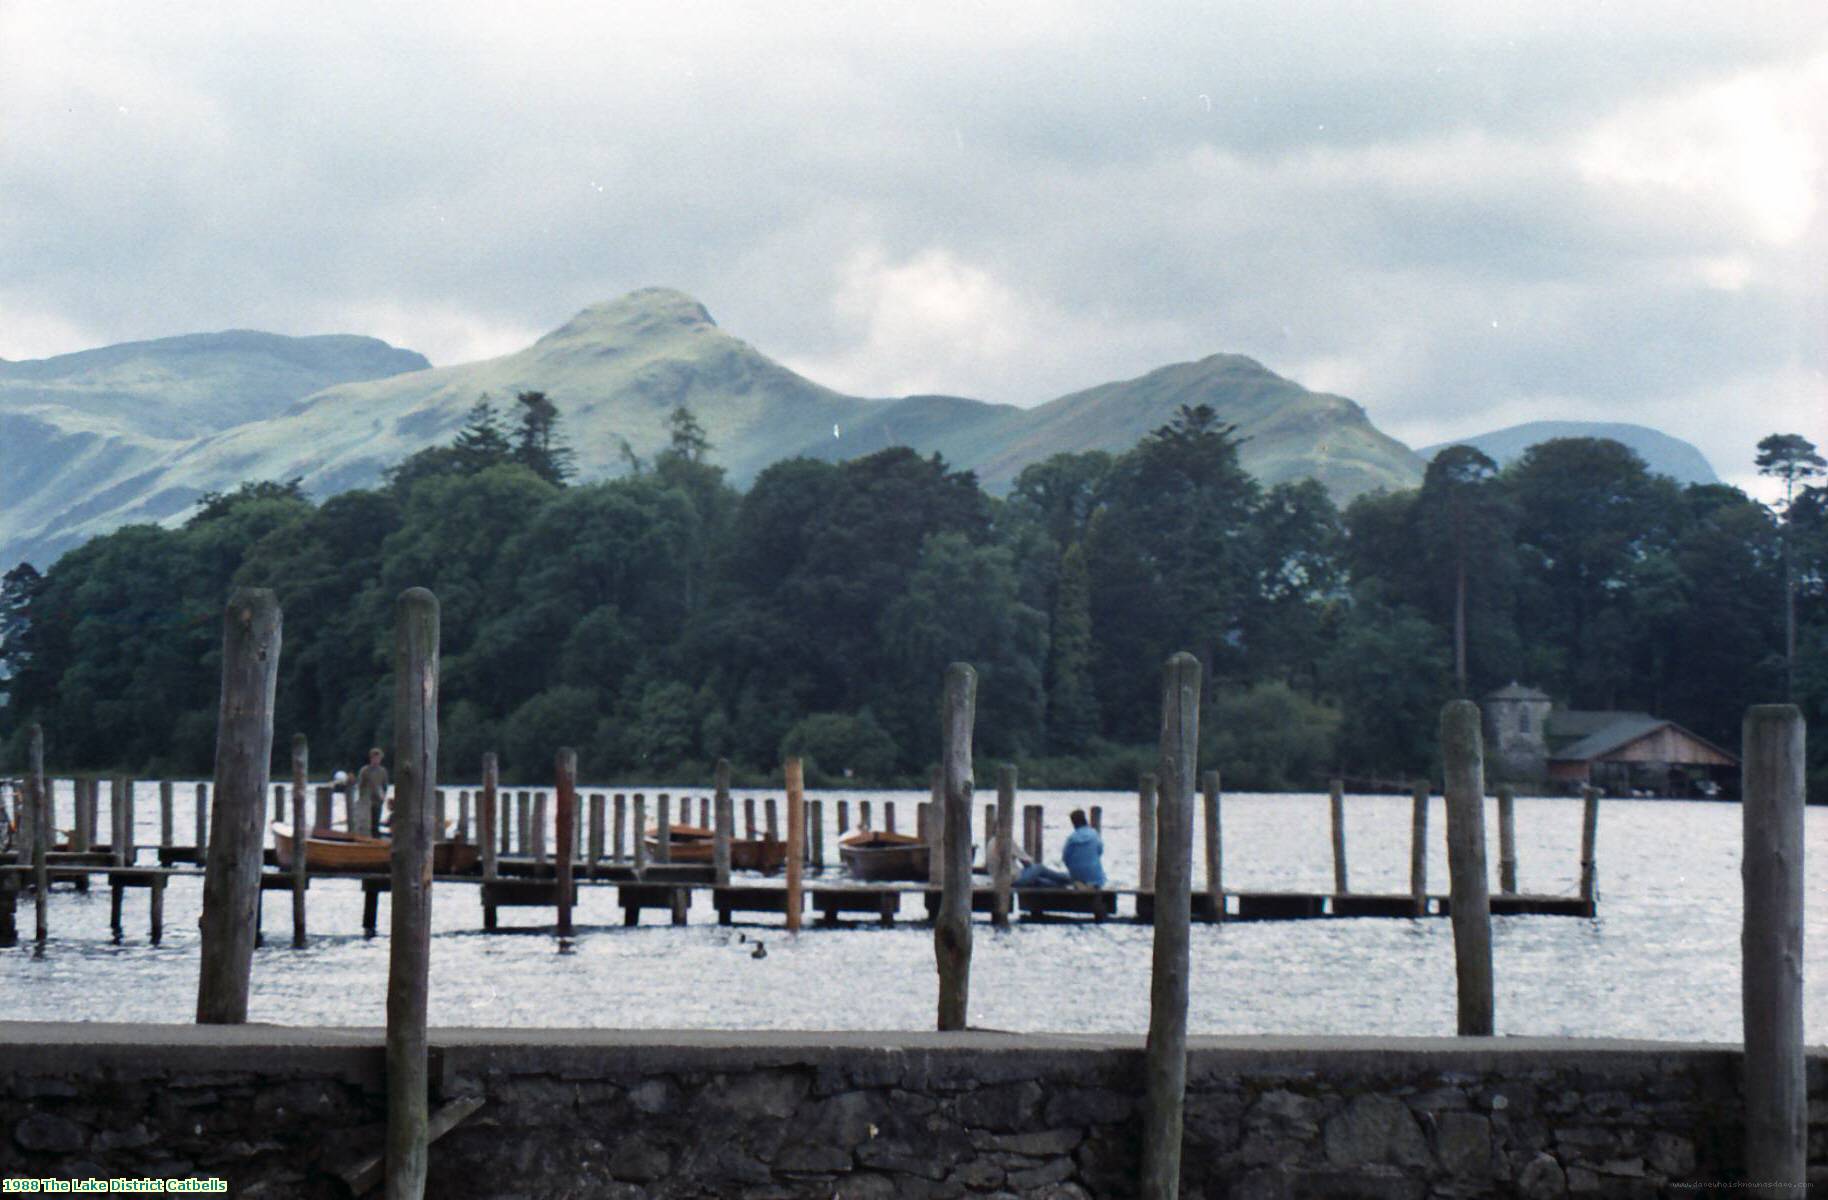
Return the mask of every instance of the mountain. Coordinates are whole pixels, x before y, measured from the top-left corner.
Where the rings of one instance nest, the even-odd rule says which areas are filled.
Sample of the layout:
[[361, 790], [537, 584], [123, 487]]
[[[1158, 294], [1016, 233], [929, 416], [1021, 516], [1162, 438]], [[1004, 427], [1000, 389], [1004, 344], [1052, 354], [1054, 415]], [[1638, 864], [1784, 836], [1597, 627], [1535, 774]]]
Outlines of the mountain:
[[176, 496], [148, 496], [145, 489], [161, 475], [162, 464], [202, 435], [278, 417], [299, 400], [330, 385], [428, 368], [424, 356], [366, 337], [342, 335], [297, 337], [238, 330], [122, 344], [38, 360], [0, 361], [0, 564], [33, 557], [41, 563], [88, 536], [123, 523], [113, 516], [126, 505], [143, 517], [170, 515], [187, 507], [201, 489], [186, 488]]
[[1425, 462], [1449, 445], [1466, 444], [1482, 451], [1502, 467], [1519, 458], [1531, 446], [1555, 438], [1605, 438], [1618, 441], [1636, 452], [1654, 473], [1666, 475], [1683, 484], [1710, 484], [1720, 482], [1707, 458], [1692, 444], [1648, 427], [1633, 424], [1574, 421], [1543, 421], [1523, 424], [1423, 448], [1416, 452]]
[[[948, 395], [873, 399], [844, 395], [798, 375], [721, 330], [701, 304], [676, 290], [649, 288], [586, 309], [524, 350], [483, 362], [349, 377], [264, 414], [187, 441], [91, 449], [92, 462], [118, 450], [131, 459], [58, 521], [37, 526], [0, 516], [0, 562], [16, 561], [22, 547], [42, 557], [129, 521], [164, 520], [182, 512], [204, 491], [231, 489], [243, 481], [299, 478], [318, 497], [375, 483], [386, 468], [425, 446], [448, 443], [480, 396], [509, 408], [517, 391], [542, 390], [557, 403], [581, 480], [611, 477], [628, 469], [623, 446], [645, 458], [668, 445], [668, 417], [681, 404], [693, 410], [732, 481], [742, 487], [773, 462], [800, 454], [838, 461], [902, 443], [976, 471], [991, 490], [1005, 491], [1023, 467], [1059, 451], [1122, 450], [1172, 418], [1178, 405], [1206, 403], [1238, 428], [1242, 463], [1268, 483], [1315, 476], [1342, 502], [1372, 488], [1413, 486], [1421, 478], [1422, 460], [1374, 428], [1360, 407], [1346, 399], [1309, 392], [1249, 359], [1225, 355], [1161, 368], [1137, 379], [1101, 385], [1027, 410]], [[42, 486], [60, 492], [60, 473], [46, 473]], [[0, 423], [11, 410], [0, 392]]]

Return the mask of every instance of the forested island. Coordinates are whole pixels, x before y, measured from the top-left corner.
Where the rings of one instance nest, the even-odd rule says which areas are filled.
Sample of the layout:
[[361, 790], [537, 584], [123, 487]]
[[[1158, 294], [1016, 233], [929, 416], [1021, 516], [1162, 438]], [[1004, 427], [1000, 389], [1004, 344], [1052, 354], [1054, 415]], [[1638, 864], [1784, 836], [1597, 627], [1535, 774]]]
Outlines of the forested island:
[[[1391, 781], [1435, 770], [1435, 719], [1442, 701], [1524, 680], [1574, 707], [1650, 710], [1731, 747], [1746, 705], [1792, 695], [1818, 723], [1828, 708], [1828, 500], [1812, 445], [1790, 434], [1761, 442], [1760, 469], [1785, 482], [1785, 501], [1769, 508], [1729, 485], [1676, 485], [1616, 441], [1570, 438], [1539, 443], [1504, 470], [1469, 446], [1441, 451], [1418, 490], [1364, 496], [1340, 512], [1317, 482], [1261, 487], [1240, 465], [1236, 435], [1205, 406], [1188, 407], [1125, 453], [1061, 454], [1023, 470], [1006, 499], [987, 494], [974, 475], [902, 447], [839, 463], [796, 458], [767, 467], [744, 493], [731, 488], [692, 412], [673, 412], [671, 446], [612, 481], [572, 485], [557, 404], [523, 392], [507, 414], [482, 400], [455, 441], [401, 461], [379, 487], [313, 500], [294, 482], [255, 482], [207, 497], [181, 528], [132, 525], [80, 545], [42, 572], [22, 563], [0, 585], [5, 770], [20, 769], [23, 725], [41, 721], [57, 768], [207, 775], [214, 752], [223, 600], [236, 584], [275, 588], [285, 613], [276, 729], [309, 733], [317, 763], [355, 765], [370, 745], [389, 745], [389, 644], [393, 599], [407, 586], [431, 587], [443, 606], [442, 772], [468, 779], [493, 749], [511, 780], [547, 780], [556, 746], [575, 746], [590, 779], [701, 782], [719, 756], [757, 780], [797, 753], [815, 782], [922, 783], [937, 751], [936, 692], [945, 663], [964, 659], [979, 669], [979, 761], [1015, 760], [1029, 785], [1129, 787], [1154, 756], [1160, 663], [1176, 649], [1198, 654], [1208, 683], [1200, 755], [1236, 789], [1310, 789], [1332, 774]], [[1811, 790], [1828, 783], [1828, 740], [1815, 741]]]

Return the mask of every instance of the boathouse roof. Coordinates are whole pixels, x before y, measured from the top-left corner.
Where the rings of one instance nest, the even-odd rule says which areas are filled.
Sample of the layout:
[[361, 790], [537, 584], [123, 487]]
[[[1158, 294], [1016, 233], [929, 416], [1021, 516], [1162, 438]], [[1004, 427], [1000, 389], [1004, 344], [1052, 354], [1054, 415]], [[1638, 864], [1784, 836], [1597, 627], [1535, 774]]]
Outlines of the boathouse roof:
[[1729, 766], [1739, 762], [1734, 755], [1673, 722], [1640, 712], [1560, 710], [1552, 714], [1547, 727], [1551, 738], [1564, 741], [1549, 756], [1555, 763], [1588, 763], [1596, 761], [1635, 761]]

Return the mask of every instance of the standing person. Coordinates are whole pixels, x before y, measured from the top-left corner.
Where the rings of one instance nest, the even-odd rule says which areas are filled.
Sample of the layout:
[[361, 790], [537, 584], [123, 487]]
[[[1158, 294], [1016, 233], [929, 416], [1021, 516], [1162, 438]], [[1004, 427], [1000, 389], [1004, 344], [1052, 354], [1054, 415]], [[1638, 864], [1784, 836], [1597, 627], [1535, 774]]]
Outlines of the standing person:
[[359, 772], [356, 783], [359, 800], [357, 807], [361, 827], [354, 832], [373, 836], [379, 832], [384, 802], [388, 791], [388, 772], [382, 764], [383, 750], [373, 747], [369, 752], [367, 765]]
[[1069, 816], [1074, 828], [1062, 847], [1062, 860], [1074, 882], [1102, 888], [1107, 881], [1102, 864], [1103, 845], [1100, 833], [1089, 824], [1083, 810], [1074, 809]]

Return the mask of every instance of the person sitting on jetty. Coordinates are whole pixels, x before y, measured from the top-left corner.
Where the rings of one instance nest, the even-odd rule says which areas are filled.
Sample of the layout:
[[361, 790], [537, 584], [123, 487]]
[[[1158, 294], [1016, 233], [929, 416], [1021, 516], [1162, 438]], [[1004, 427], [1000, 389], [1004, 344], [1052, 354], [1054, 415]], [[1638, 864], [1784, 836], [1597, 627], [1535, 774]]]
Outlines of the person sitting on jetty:
[[1106, 877], [1102, 864], [1103, 845], [1100, 833], [1090, 825], [1083, 810], [1074, 809], [1069, 816], [1074, 828], [1062, 847], [1062, 859], [1073, 882], [1101, 888], [1106, 885]]
[[[1071, 885], [1072, 879], [1068, 873], [1036, 862], [1019, 845], [1012, 848], [1014, 875], [1011, 886], [1018, 888], [1035, 887], [1066, 887]], [[998, 842], [997, 838], [992, 838], [986, 849], [986, 870], [994, 874]]]

